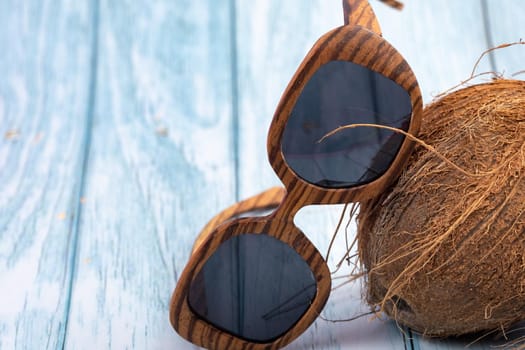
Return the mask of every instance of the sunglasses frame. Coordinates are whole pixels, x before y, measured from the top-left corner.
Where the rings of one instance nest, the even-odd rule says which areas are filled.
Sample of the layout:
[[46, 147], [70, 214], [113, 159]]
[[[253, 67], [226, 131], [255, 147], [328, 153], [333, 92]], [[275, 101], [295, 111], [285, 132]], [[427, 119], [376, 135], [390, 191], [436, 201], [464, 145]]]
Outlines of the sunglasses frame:
[[[325, 64], [332, 61], [348, 61], [361, 65], [394, 81], [408, 92], [412, 106], [412, 116], [408, 133], [416, 135], [420, 126], [422, 110], [422, 99], [416, 78], [408, 64], [396, 50], [380, 36], [379, 24], [367, 0], [343, 0], [346, 25], [330, 31], [319, 39], [307, 55], [292, 78], [281, 98], [270, 126], [267, 147], [270, 164], [287, 189], [275, 188], [232, 206], [219, 214], [208, 223], [198, 236], [188, 263], [180, 277], [170, 303], [170, 321], [177, 332], [184, 338], [197, 345], [210, 349], [277, 349], [291, 342], [307, 329], [320, 314], [330, 294], [331, 284], [330, 272], [322, 255], [294, 223], [293, 219], [298, 210], [305, 206], [313, 204], [339, 204], [369, 199], [381, 193], [399, 174], [410, 154], [414, 143], [405, 138], [393, 162], [384, 174], [369, 183], [349, 188], [325, 188], [309, 183], [302, 179], [286, 164], [281, 149], [281, 141], [286, 123], [293, 108], [304, 87], [316, 71]], [[250, 342], [215, 327], [202, 319], [192, 311], [188, 303], [188, 295], [191, 282], [222, 243], [233, 237], [247, 233], [269, 235], [285, 243], [294, 249], [310, 267], [317, 283], [317, 293], [304, 315], [284, 334], [275, 340], [265, 343]], [[235, 218], [239, 214], [265, 208], [277, 208], [271, 214], [263, 217]]]

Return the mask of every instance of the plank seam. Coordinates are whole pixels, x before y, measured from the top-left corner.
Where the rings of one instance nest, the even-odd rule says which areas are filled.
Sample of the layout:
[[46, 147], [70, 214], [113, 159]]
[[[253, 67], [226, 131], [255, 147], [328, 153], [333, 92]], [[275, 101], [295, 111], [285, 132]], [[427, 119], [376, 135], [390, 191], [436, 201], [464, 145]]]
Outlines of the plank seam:
[[[487, 0], [481, 0], [482, 17], [482, 21], [484, 30], [485, 37], [487, 45], [487, 49], [493, 48], [495, 47], [494, 42], [492, 35], [491, 26], [488, 7]], [[490, 69], [494, 72], [496, 72], [497, 67], [494, 50], [487, 53], [490, 65]]]
[[415, 335], [412, 330], [413, 329], [407, 328], [408, 335], [409, 337], [408, 342], [409, 342], [408, 344], [411, 350], [418, 350], [420, 349], [419, 344], [416, 340], [415, 342]]
[[240, 156], [239, 141], [240, 133], [239, 110], [239, 94], [238, 63], [237, 54], [238, 56], [237, 35], [237, 31], [236, 0], [230, 0], [230, 42], [231, 70], [231, 82], [232, 128], [233, 141], [232, 139], [234, 170], [234, 186], [235, 200], [240, 201]]
[[60, 327], [57, 345], [57, 349], [64, 349], [66, 344], [73, 289], [73, 282], [78, 266], [79, 229], [82, 206], [81, 199], [85, 192], [88, 163], [91, 144], [97, 83], [98, 63], [99, 19], [99, 9], [100, 5], [99, 0], [93, 1], [92, 14], [93, 33], [90, 47], [91, 51], [86, 116], [82, 146], [83, 152], [80, 153], [77, 172], [78, 176], [78, 185], [76, 189], [76, 193], [73, 197], [72, 209], [74, 207], [74, 212], [71, 224], [68, 246], [68, 257], [64, 284], [66, 287], [66, 292], [63, 322]]

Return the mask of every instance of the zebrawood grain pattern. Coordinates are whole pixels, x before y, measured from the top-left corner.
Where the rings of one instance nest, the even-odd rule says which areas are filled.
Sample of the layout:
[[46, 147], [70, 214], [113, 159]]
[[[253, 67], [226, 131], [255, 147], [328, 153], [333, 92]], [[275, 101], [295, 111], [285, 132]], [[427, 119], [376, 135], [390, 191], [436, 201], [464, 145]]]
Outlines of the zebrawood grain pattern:
[[207, 240], [209, 235], [214, 231], [217, 226], [238, 217], [245, 216], [253, 216], [262, 212], [275, 210], [282, 202], [286, 194], [285, 188], [280, 187], [274, 187], [267, 190], [262, 193], [236, 203], [232, 205], [215, 216], [207, 223], [195, 240], [192, 250], [192, 254]]
[[289, 81], [306, 54], [320, 35], [343, 24], [341, 16], [342, 8], [340, 1], [277, 1], [255, 0], [253, 1], [237, 1], [237, 72], [239, 123], [238, 131], [239, 153], [239, 190], [241, 198], [247, 198], [269, 187], [280, 185], [279, 180], [268, 163], [268, 156], [266, 146], [267, 132], [280, 97]]
[[411, 141], [405, 139], [390, 167], [382, 175], [372, 182], [347, 189], [328, 189], [312, 185], [296, 175], [291, 168], [286, 165], [281, 148], [281, 144], [285, 125], [301, 91], [306, 83], [321, 66], [331, 61], [349, 61], [363, 66], [388, 78], [396, 83], [408, 92], [412, 106], [412, 116], [408, 132], [416, 135], [421, 121], [422, 101], [417, 81], [408, 64], [396, 50], [380, 37], [369, 31], [357, 26], [350, 25], [337, 28], [322, 36], [307, 55], [286, 89], [278, 105], [268, 133], [267, 151], [271, 165], [287, 189], [290, 196], [295, 196], [293, 200], [289, 201], [291, 207], [282, 209], [291, 215], [295, 214], [301, 207], [312, 204], [337, 204], [360, 201], [371, 197], [383, 190], [394, 180], [406, 161], [413, 145]]
[[379, 35], [381, 35], [381, 29], [374, 12], [368, 1], [354, 0], [343, 0], [344, 22], [345, 25], [350, 24], [361, 26], [374, 32]]
[[[487, 48], [484, 25], [482, 19], [482, 9], [480, 1], [451, 1], [429, 0], [424, 2], [416, 1], [405, 2], [404, 11], [395, 11], [385, 6], [373, 6], [383, 29], [383, 37], [394, 45], [410, 64], [420, 84], [424, 103], [428, 103], [438, 94], [468, 78], [478, 57]], [[490, 64], [486, 60], [480, 63], [479, 71], [490, 70]]]
[[[279, 207], [269, 216], [237, 219], [220, 225], [212, 231], [206, 227], [198, 239], [197, 246], [178, 281], [170, 307], [170, 319], [174, 327], [180, 335], [198, 345], [211, 349], [271, 349], [275, 349], [287, 344], [301, 334], [318, 317], [328, 297], [331, 284], [331, 277], [325, 261], [318, 251], [295, 225], [292, 219], [300, 208], [310, 204], [338, 204], [370, 198], [384, 189], [397, 175], [410, 154], [411, 142], [405, 139], [390, 166], [381, 176], [365, 185], [342, 189], [323, 188], [312, 184], [295, 175], [284, 161], [281, 149], [281, 140], [285, 126], [299, 95], [316, 71], [326, 64], [333, 61], [347, 61], [363, 66], [388, 78], [404, 89], [410, 97], [412, 115], [408, 129], [409, 133], [416, 135], [419, 127], [422, 109], [421, 95], [415, 77], [406, 62], [399, 53], [378, 35], [362, 27], [350, 24], [335, 29], [323, 35], [309, 52], [284, 92], [273, 119], [268, 136], [268, 152], [270, 163], [286, 188], [287, 193]], [[317, 293], [311, 303], [310, 307], [288, 331], [274, 340], [261, 344], [246, 341], [223, 331], [204, 321], [191, 310], [188, 302], [191, 284], [206, 262], [226, 240], [245, 233], [262, 234], [274, 237], [292, 246], [310, 267], [317, 282]], [[231, 208], [211, 221], [216, 222], [229, 216], [229, 212], [236, 210]], [[372, 23], [365, 18], [374, 15], [365, 12], [358, 17], [365, 23]], [[263, 203], [266, 196], [274, 197], [269, 193], [261, 195]]]
[[[326, 20], [320, 21], [317, 16], [306, 17], [305, 21], [311, 24], [300, 31], [287, 32], [288, 25], [293, 28], [304, 27], [299, 16], [295, 16], [293, 5], [287, 3], [279, 7], [267, 2], [250, 2], [261, 16], [255, 18], [238, 15], [241, 25], [249, 31], [239, 32], [239, 52], [253, 52], [249, 59], [239, 54], [240, 74], [240, 113], [242, 117], [240, 139], [245, 151], [241, 153], [241, 167], [240, 172], [241, 198], [277, 183], [276, 176], [259, 165], [265, 161], [266, 154], [260, 150], [264, 140], [261, 136], [260, 126], [266, 125], [271, 109], [278, 97], [278, 93], [286, 82], [272, 72], [286, 70], [291, 74], [296, 66], [308, 36], [313, 40], [312, 26], [326, 30], [339, 24], [328, 20], [337, 8], [333, 4], [319, 5], [314, 2], [311, 6], [313, 12]], [[487, 46], [481, 14], [480, 2], [430, 1], [423, 2], [409, 1], [400, 13], [378, 3], [371, 2], [382, 26], [384, 37], [395, 45], [410, 63], [419, 79], [427, 104], [438, 93], [447, 89], [468, 77], [476, 59]], [[340, 211], [319, 213], [319, 209], [313, 208], [306, 215], [305, 233], [325, 250], [327, 237], [332, 231]], [[332, 331], [321, 321], [316, 323], [317, 330], [312, 330], [310, 337], [302, 343], [302, 337], [293, 343], [299, 348], [307, 348], [308, 340], [317, 337], [324, 337]], [[360, 327], [354, 321], [348, 324], [337, 324], [341, 332], [334, 342], [339, 345], [344, 334]], [[287, 47], [287, 55], [280, 57], [274, 54], [281, 45]], [[485, 60], [479, 68], [488, 70], [489, 66]], [[355, 338], [348, 337], [349, 344], [354, 344]], [[335, 304], [332, 309], [341, 308], [341, 304]], [[512, 18], [510, 11], [506, 11], [507, 18]], [[412, 345], [419, 346], [417, 337]], [[266, 24], [268, 29], [257, 31]], [[238, 13], [247, 13], [242, 11], [242, 1]], [[520, 25], [513, 25], [514, 33]], [[263, 22], [264, 17], [273, 19]], [[368, 346], [365, 341], [360, 346]], [[447, 345], [440, 341], [441, 346]]]
[[403, 9], [404, 5], [403, 2], [396, 0], [379, 0], [386, 4], [392, 7], [393, 8], [400, 10]]
[[12, 2], [2, 1], [0, 7], [0, 177], [0, 349], [57, 349], [62, 347], [68, 308], [68, 293], [72, 269], [71, 258], [74, 253], [73, 243], [77, 233], [75, 224], [78, 214], [83, 163], [88, 122], [91, 73], [92, 17], [92, 3], [58, 1]]
[[[170, 321], [179, 334], [193, 343], [208, 349], [278, 349], [289, 343], [304, 331], [321, 312], [330, 292], [331, 282], [330, 272], [322, 256], [301, 231], [294, 224], [281, 209], [282, 206], [269, 216], [255, 218], [251, 217], [238, 219], [221, 224], [212, 231], [203, 231], [207, 235], [192, 254], [189, 261], [179, 279], [170, 306]], [[206, 262], [222, 243], [231, 238], [246, 233], [272, 236], [292, 247], [304, 260], [309, 266], [317, 284], [316, 294], [305, 314], [283, 335], [279, 336], [276, 340], [265, 343], [246, 342], [214, 327], [195, 315], [188, 305], [188, 294], [191, 282]], [[274, 203], [283, 196], [283, 192], [270, 190], [245, 202], [241, 202], [240, 207], [249, 211], [265, 207]], [[219, 214], [215, 221], [226, 218], [238, 209], [234, 206]], [[284, 203], [288, 199], [284, 196]], [[256, 203], [263, 203], [260, 207]]]
[[[266, 148], [267, 132], [275, 108], [284, 89], [306, 53], [319, 35], [341, 25], [341, 1], [286, 2], [278, 1], [255, 0], [250, 2], [242, 1], [237, 2], [237, 28], [239, 104], [239, 131], [240, 158], [239, 177], [240, 198], [246, 198], [271, 186], [280, 185], [279, 179], [268, 164]], [[319, 319], [302, 335], [286, 347], [290, 349], [327, 349], [351, 347], [362, 349], [405, 349], [403, 335], [395, 324], [367, 316], [351, 322], [332, 323]], [[294, 220], [319, 250], [324, 254], [327, 250], [329, 239], [338, 221], [342, 206], [324, 206], [303, 207]], [[332, 292], [323, 315], [331, 319], [346, 319], [369, 311], [360, 301], [360, 284], [356, 283]], [[329, 265], [333, 268], [345, 251], [345, 241], [338, 241], [329, 260]], [[399, 13], [378, 2], [377, 8], [387, 9], [391, 15], [384, 20], [398, 24], [396, 17]], [[350, 267], [339, 274], [349, 273]], [[284, 47], [286, 52], [281, 54]]]
[[[195, 348], [174, 333], [168, 322], [168, 298], [186, 261], [199, 228], [220, 209], [280, 182], [267, 163], [266, 133], [279, 98], [287, 82], [318, 35], [342, 24], [340, 0], [289, 0], [169, 1], [75, 2], [29, 0], [0, 2], [0, 243], [0, 349], [170, 349]], [[524, 6], [521, 0], [423, 0], [405, 0], [403, 12], [395, 11], [380, 2], [370, 1], [386, 38], [408, 60], [420, 83], [424, 102], [468, 76], [479, 54], [491, 45], [523, 39]], [[394, 325], [365, 317], [353, 322], [334, 324], [319, 320], [287, 348], [294, 349], [404, 349], [402, 335]], [[302, 209], [295, 219], [321, 253], [325, 251], [340, 210], [314, 206]], [[352, 305], [359, 305], [359, 289], [340, 289], [332, 293], [323, 315], [337, 319], [355, 315]], [[523, 46], [499, 51], [493, 55], [495, 69], [509, 74], [523, 69]], [[424, 340], [414, 337], [405, 347], [416, 349], [463, 349], [467, 340], [449, 341]], [[478, 71], [494, 70], [488, 57], [482, 60]], [[86, 154], [89, 158], [88, 166], [81, 171]], [[489, 349], [489, 344], [478, 344], [476, 349]], [[483, 5], [487, 5], [487, 22], [483, 17]], [[71, 291], [68, 278], [76, 278]], [[95, 74], [93, 53], [99, 66]], [[90, 128], [89, 121], [92, 112], [95, 120]], [[344, 253], [344, 243], [336, 255]], [[93, 39], [98, 31], [98, 46]]]

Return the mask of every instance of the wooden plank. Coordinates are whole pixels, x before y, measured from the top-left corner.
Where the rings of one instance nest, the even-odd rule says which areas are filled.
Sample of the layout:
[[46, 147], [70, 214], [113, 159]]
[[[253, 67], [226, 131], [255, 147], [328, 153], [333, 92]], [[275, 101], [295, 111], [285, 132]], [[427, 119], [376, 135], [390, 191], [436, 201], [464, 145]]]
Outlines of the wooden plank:
[[[488, 48], [496, 46], [525, 40], [525, 24], [523, 20], [525, 17], [525, 7], [523, 1], [517, 0], [502, 0], [498, 2], [483, 0], [486, 10], [488, 33], [489, 33]], [[503, 76], [511, 78], [513, 74], [525, 71], [525, 45], [519, 45], [495, 51], [491, 53], [494, 63], [496, 71], [502, 73]], [[516, 79], [525, 79], [525, 72], [515, 76]], [[490, 60], [490, 58], [483, 58]]]
[[[326, 32], [343, 24], [343, 15], [341, 1], [259, 1], [237, 1], [237, 37], [239, 133], [239, 174], [240, 194], [243, 198], [280, 183], [267, 161], [266, 138], [269, 125], [281, 94], [305, 55], [317, 39]], [[307, 348], [324, 349], [356, 347], [362, 349], [376, 349], [381, 348], [404, 349], [403, 335], [393, 322], [383, 322], [368, 315], [351, 322], [332, 323], [319, 319], [302, 335], [287, 348], [294, 349], [303, 349]], [[326, 252], [331, 234], [336, 226], [343, 206], [316, 206], [302, 209], [295, 220], [322, 253]], [[361, 301], [361, 285], [356, 283], [333, 292], [322, 315], [331, 319], [344, 319], [368, 312], [367, 308]], [[340, 238], [330, 261], [331, 268], [335, 263], [335, 258], [344, 255], [344, 237]], [[348, 273], [351, 268], [347, 267], [340, 274]]]
[[343, 24], [342, 6], [340, 1], [266, 1], [237, 1], [237, 37], [239, 130], [240, 159], [239, 178], [241, 196], [245, 197], [258, 192], [266, 188], [280, 183], [267, 161], [266, 138], [268, 129], [280, 96], [306, 53], [320, 36], [329, 30]]
[[233, 203], [235, 187], [231, 108], [230, 10], [227, 2], [178, 0], [161, 2], [129, 1], [124, 5], [108, 0], [102, 0], [100, 6], [99, 41], [99, 64], [94, 125], [80, 228], [77, 267], [72, 298], [66, 347], [80, 349], [179, 349], [193, 347], [175, 333], [168, 321], [168, 304], [178, 275], [186, 264], [193, 241], [205, 222], [226, 205]]
[[0, 5], [0, 47], [0, 151], [0, 285], [2, 289], [0, 301], [0, 349], [45, 349], [63, 348], [64, 318], [67, 313], [72, 266], [70, 260], [76, 233], [75, 224], [78, 212], [82, 162], [85, 155], [86, 127], [88, 121], [91, 72], [92, 7], [90, 2], [50, 1], [2, 1]]

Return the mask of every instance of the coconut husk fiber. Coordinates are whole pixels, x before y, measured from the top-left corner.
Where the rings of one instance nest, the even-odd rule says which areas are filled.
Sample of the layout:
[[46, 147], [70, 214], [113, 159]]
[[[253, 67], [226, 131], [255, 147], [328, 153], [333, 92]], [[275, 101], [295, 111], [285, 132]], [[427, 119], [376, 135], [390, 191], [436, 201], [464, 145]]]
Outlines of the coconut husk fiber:
[[497, 79], [492, 82], [468, 87], [447, 94], [425, 108], [419, 138], [435, 150], [417, 145], [406, 167], [396, 183], [380, 197], [361, 204], [358, 225], [359, 254], [366, 273], [368, 303], [382, 310], [399, 323], [425, 335], [434, 336], [451, 336], [506, 328], [525, 317], [525, 81]]

